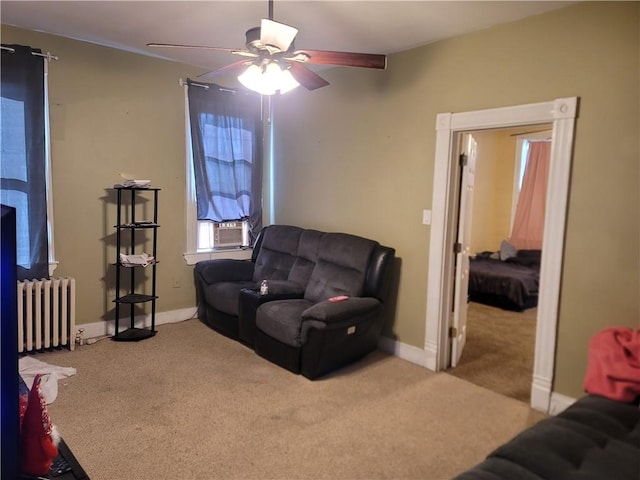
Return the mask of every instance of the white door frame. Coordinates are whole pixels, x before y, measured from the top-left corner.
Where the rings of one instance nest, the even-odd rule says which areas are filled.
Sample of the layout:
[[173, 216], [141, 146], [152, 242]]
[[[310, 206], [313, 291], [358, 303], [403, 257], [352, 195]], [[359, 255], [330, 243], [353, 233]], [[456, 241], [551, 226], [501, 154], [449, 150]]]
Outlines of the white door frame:
[[534, 367], [532, 386], [531, 407], [548, 413], [550, 403], [555, 357], [556, 333], [564, 242], [566, 211], [575, 121], [577, 111], [578, 97], [569, 97], [541, 103], [459, 113], [440, 113], [436, 119], [436, 144], [428, 275], [424, 360], [424, 366], [437, 372], [448, 366], [450, 351], [448, 331], [452, 303], [453, 275], [453, 248], [456, 220], [455, 215], [457, 154], [456, 143], [461, 132], [485, 129], [552, 123], [552, 144], [547, 196], [546, 203], [555, 207], [546, 212], [541, 263], [541, 286], [539, 294]]

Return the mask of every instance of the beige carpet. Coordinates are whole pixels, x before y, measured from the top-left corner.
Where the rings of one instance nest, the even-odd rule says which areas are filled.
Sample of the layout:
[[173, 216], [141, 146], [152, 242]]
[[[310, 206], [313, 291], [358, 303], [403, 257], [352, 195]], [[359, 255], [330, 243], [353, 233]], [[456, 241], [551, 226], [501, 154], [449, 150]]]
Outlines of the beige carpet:
[[530, 404], [530, 397], [534, 358], [537, 308], [529, 309], [523, 312], [513, 312], [477, 303], [469, 303], [467, 327], [467, 341], [459, 364], [456, 368], [448, 370], [450, 374], [496, 392]]
[[220, 335], [193, 319], [178, 324], [161, 325], [155, 337], [138, 343], [122, 343], [106, 340], [71, 351], [56, 351], [36, 355], [38, 359], [54, 365], [76, 367], [77, 375], [60, 382], [58, 399], [49, 407], [52, 419], [92, 480], [204, 479], [448, 479], [483, 459], [491, 450], [543, 416], [521, 403], [442, 372], [438, 374], [377, 351], [359, 363], [313, 382], [275, 366], [242, 345]]

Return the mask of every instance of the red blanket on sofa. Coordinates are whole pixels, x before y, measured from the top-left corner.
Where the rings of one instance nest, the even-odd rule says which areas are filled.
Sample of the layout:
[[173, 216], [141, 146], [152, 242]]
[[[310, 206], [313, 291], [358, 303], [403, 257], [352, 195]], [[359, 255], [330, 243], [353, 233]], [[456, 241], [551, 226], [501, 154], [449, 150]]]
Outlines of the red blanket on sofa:
[[633, 402], [640, 394], [640, 330], [623, 327], [611, 327], [601, 331], [592, 337], [589, 344], [589, 355], [587, 369], [584, 382], [584, 388], [587, 393], [603, 396], [615, 400], [626, 402]]

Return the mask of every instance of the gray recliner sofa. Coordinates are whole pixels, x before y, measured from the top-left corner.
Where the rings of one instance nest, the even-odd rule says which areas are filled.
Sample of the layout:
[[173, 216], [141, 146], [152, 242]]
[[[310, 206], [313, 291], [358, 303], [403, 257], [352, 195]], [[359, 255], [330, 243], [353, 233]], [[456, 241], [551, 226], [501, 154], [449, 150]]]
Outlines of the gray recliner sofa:
[[543, 420], [524, 431], [488, 455], [484, 461], [455, 477], [456, 480], [638, 480], [640, 476], [640, 417], [639, 398], [634, 402], [623, 402], [597, 395], [587, 395], [556, 416]]
[[[198, 263], [194, 271], [200, 319], [212, 328], [253, 348], [261, 356], [295, 373], [301, 373], [308, 378], [316, 378], [362, 357], [376, 348], [384, 321], [384, 307], [387, 300], [395, 255], [395, 250], [372, 240], [344, 233], [330, 233], [283, 225], [273, 225], [264, 228], [256, 240], [251, 260], [211, 260]], [[260, 285], [265, 279], [269, 294], [261, 294]]]

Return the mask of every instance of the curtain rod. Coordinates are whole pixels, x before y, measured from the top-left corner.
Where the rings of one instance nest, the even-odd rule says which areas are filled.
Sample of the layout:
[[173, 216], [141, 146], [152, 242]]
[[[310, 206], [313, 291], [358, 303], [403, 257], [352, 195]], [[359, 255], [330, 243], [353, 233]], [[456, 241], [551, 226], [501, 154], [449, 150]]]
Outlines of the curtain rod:
[[526, 135], [544, 132], [551, 130], [552, 129], [548, 128], [547, 129], [531, 131], [527, 131], [513, 134], [509, 135], [511, 136], [515, 136]]
[[[191, 85], [200, 87], [204, 88], [208, 90], [209, 89], [209, 85], [194, 83], [196, 82], [191, 82]], [[181, 78], [180, 78], [178, 83], [179, 83], [180, 86], [184, 86], [189, 84]]]
[[[221, 87], [222, 86], [217, 86], [218, 90], [220, 91], [224, 91], [229, 92], [234, 94], [238, 93], [238, 91], [233, 89]], [[196, 83], [192, 81], [191, 81], [190, 85], [199, 87], [204, 88], [208, 90], [210, 86], [211, 85]], [[181, 78], [180, 77], [179, 82], [178, 82], [180, 86], [184, 86], [189, 84]]]
[[[39, 56], [44, 58], [49, 61], [56, 60], [60, 59], [59, 58], [59, 57], [48, 52], [45, 54], [37, 52], [32, 51], [31, 54], [35, 56]], [[10, 47], [2, 46], [0, 46], [0, 49], [8, 51], [11, 53], [15, 53], [15, 49]]]

